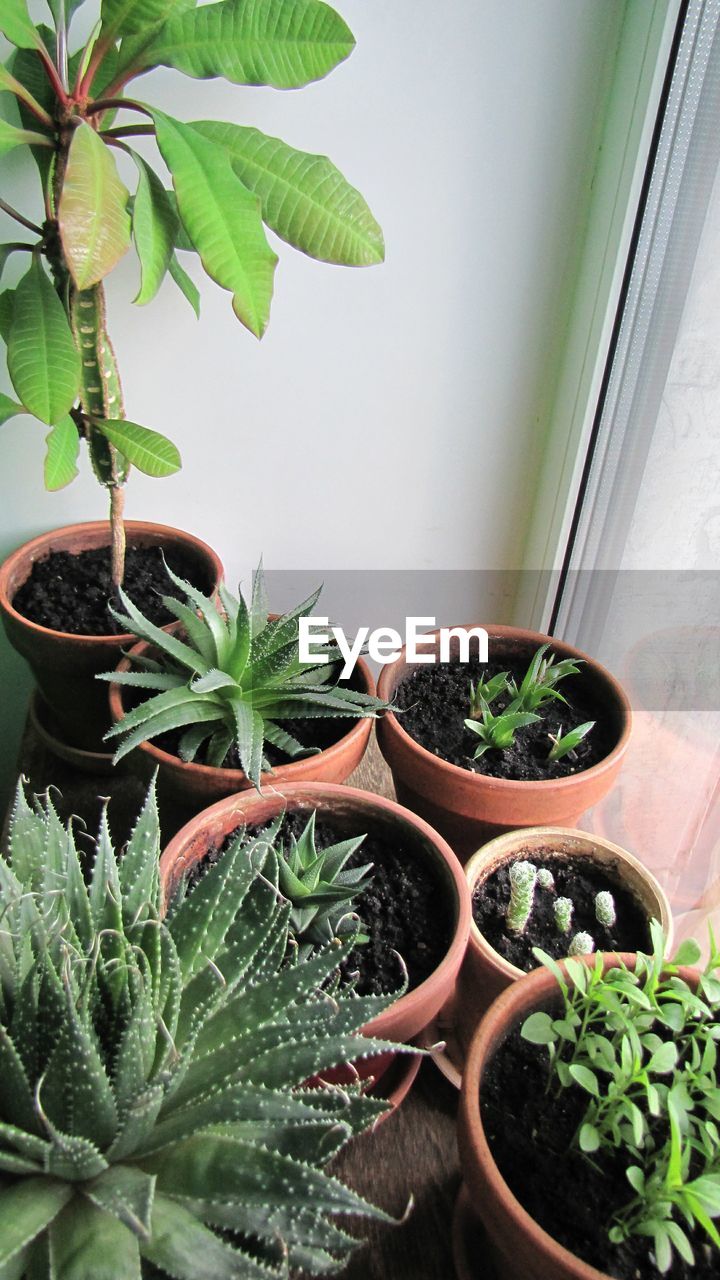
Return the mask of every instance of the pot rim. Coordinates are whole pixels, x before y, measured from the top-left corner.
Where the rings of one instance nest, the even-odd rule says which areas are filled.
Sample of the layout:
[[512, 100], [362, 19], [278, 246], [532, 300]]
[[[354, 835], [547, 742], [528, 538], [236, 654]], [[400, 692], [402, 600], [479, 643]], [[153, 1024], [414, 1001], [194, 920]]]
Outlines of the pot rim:
[[[107, 532], [107, 545], [110, 545], [110, 522], [104, 520], [79, 522], [50, 530], [23, 543], [8, 555], [0, 566], [0, 609], [17, 624], [38, 635], [55, 638], [58, 642], [71, 643], [81, 646], [96, 646], [117, 647], [130, 644], [135, 638], [131, 632], [108, 635], [62, 632], [34, 622], [15, 609], [9, 596], [7, 584], [12, 572], [18, 564], [30, 558], [31, 566], [40, 556], [33, 553], [43, 551], [51, 543], [55, 544], [53, 550], [63, 550], [61, 542], [80, 530], [88, 532]], [[123, 520], [129, 544], [131, 535], [140, 533], [159, 536], [167, 540], [176, 539], [183, 544], [193, 546], [207, 558], [212, 567], [217, 584], [223, 580], [223, 566], [217, 554], [209, 545], [192, 533], [168, 525], [142, 520]], [[96, 546], [105, 545], [100, 540]]]
[[[632, 853], [600, 835], [575, 828], [541, 825], [503, 833], [480, 847], [465, 864], [465, 872], [471, 898], [477, 885], [497, 868], [514, 859], [529, 840], [559, 838], [565, 840], [577, 840], [579, 844], [586, 841], [613, 854], [620, 863], [629, 865], [646, 884], [660, 907], [660, 921], [667, 938], [667, 948], [671, 947], [673, 939], [673, 916], [666, 893], [653, 873]], [[494, 965], [508, 980], [515, 981], [528, 973], [508, 961], [493, 948], [479, 928], [472, 916], [468, 946], [476, 949], [488, 963]], [[579, 852], [577, 856], [589, 856]]]
[[366, 1025], [365, 1034], [383, 1038], [384, 1028], [397, 1016], [399, 1008], [405, 1016], [410, 1015], [425, 1001], [428, 990], [440, 985], [459, 968], [466, 949], [471, 913], [469, 893], [461, 865], [447, 842], [423, 819], [394, 801], [375, 793], [338, 783], [298, 782], [275, 787], [262, 794], [244, 791], [227, 796], [207, 808], [183, 826], [164, 849], [160, 859], [161, 880], [164, 886], [169, 878], [171, 867], [182, 857], [185, 846], [196, 837], [208, 820], [216, 816], [221, 818], [265, 802], [290, 807], [294, 799], [317, 801], [317, 807], [325, 806], [331, 813], [334, 799], [345, 799], [365, 815], [375, 809], [402, 822], [421, 838], [430, 858], [439, 868], [442, 880], [453, 896], [454, 926], [451, 942], [438, 966], [423, 982], [394, 1001]]
[[[618, 740], [610, 752], [592, 766], [577, 773], [554, 779], [522, 780], [489, 777], [445, 760], [426, 749], [410, 735], [393, 712], [385, 711], [381, 715], [382, 732], [407, 752], [415, 753], [423, 765], [438, 771], [450, 785], [461, 778], [465, 784], [509, 797], [520, 789], [522, 795], [545, 794], [549, 788], [565, 791], [576, 789], [586, 780], [596, 778], [611, 770], [627, 751], [632, 727], [632, 710], [627, 695], [617, 679], [598, 661], [574, 646], [546, 634], [508, 625], [475, 622], [452, 625], [467, 628], [483, 626], [490, 638], [526, 640], [528, 647], [549, 643], [562, 657], [574, 657], [582, 661], [603, 682], [617, 705], [622, 725]], [[378, 682], [378, 695], [389, 703], [401, 681], [398, 676], [406, 664], [406, 645], [394, 662], [383, 667]], [[438, 636], [443, 627], [424, 633], [424, 640]]]
[[[545, 1259], [561, 1265], [578, 1280], [612, 1280], [609, 1276], [577, 1256], [546, 1232], [516, 1198], [497, 1167], [485, 1135], [480, 1102], [480, 1091], [485, 1070], [492, 1059], [495, 1045], [499, 1047], [510, 1032], [534, 1009], [538, 1008], [558, 988], [553, 976], [544, 966], [524, 975], [497, 997], [482, 1019], [471, 1041], [464, 1068], [459, 1111], [461, 1156], [461, 1164], [470, 1163], [476, 1169], [482, 1168], [484, 1180], [493, 1184], [496, 1199], [500, 1201], [504, 1213]], [[635, 953], [603, 953], [606, 969], [623, 963], [629, 968], [634, 968]], [[678, 974], [687, 981], [697, 981], [698, 970], [681, 967]], [[592, 966], [597, 956], [577, 957], [586, 966]]]
[[[291, 785], [298, 765], [307, 765], [308, 761], [321, 762], [331, 761], [344, 753], [350, 743], [359, 743], [369, 738], [374, 717], [359, 717], [349, 730], [328, 747], [310, 756], [276, 766], [273, 773], [261, 773], [261, 782], [270, 787], [277, 783]], [[151, 741], [144, 740], [133, 749], [141, 751], [153, 761], [156, 767], [163, 766], [168, 769], [186, 771], [186, 776], [209, 781], [213, 779], [221, 784], [236, 779], [248, 779], [243, 770], [201, 764], [194, 761], [186, 762], [159, 747]], [[119, 723], [123, 716], [122, 686], [111, 681], [108, 686], [110, 711], [113, 724]], [[375, 695], [375, 684], [369, 667], [362, 658], [358, 658], [355, 667], [362, 679], [363, 686], [360, 692]], [[123, 672], [131, 669], [130, 656], [154, 648], [148, 641], [140, 641], [132, 646], [116, 667], [116, 672]]]

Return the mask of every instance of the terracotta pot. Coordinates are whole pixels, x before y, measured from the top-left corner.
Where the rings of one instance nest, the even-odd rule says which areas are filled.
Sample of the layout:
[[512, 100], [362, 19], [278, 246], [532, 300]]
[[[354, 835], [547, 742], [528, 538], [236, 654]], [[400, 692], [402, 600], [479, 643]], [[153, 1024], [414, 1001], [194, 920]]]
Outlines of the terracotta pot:
[[[204, 856], [209, 847], [217, 847], [241, 825], [265, 825], [283, 810], [326, 813], [340, 830], [356, 833], [373, 830], [391, 834], [401, 831], [404, 841], [412, 840], [415, 855], [432, 867], [453, 907], [454, 929], [451, 944], [439, 966], [423, 983], [400, 998], [362, 1029], [367, 1035], [409, 1044], [435, 1016], [451, 994], [465, 950], [470, 924], [470, 898], [462, 868], [446, 842], [422, 820], [388, 799], [354, 788], [315, 782], [275, 786], [264, 795], [249, 791], [227, 797], [190, 821], [168, 844], [159, 862], [165, 895], [171, 894], [183, 875]], [[360, 1076], [378, 1078], [391, 1061], [391, 1054], [380, 1059], [367, 1060], [357, 1065]]]
[[[132, 634], [98, 636], [64, 633], [32, 623], [15, 609], [12, 602], [17, 592], [27, 579], [34, 563], [57, 551], [75, 553], [110, 545], [110, 528], [107, 520], [67, 526], [39, 536], [24, 544], [9, 556], [0, 567], [0, 611], [9, 642], [28, 661], [38, 686], [68, 745], [92, 752], [106, 750], [101, 738], [109, 726], [106, 688], [94, 678], [96, 673], [114, 669], [126, 648], [136, 640]], [[222, 564], [213, 550], [191, 534], [162, 525], [138, 521], [125, 521], [128, 547], [158, 546], [167, 551], [178, 549], [191, 567], [196, 584], [210, 594], [222, 579]]]
[[[481, 1220], [486, 1232], [498, 1280], [590, 1280], [610, 1280], [607, 1275], [575, 1256], [544, 1231], [515, 1198], [497, 1168], [485, 1136], [480, 1105], [480, 1091], [484, 1074], [494, 1054], [513, 1029], [532, 1012], [549, 1004], [558, 990], [552, 974], [540, 968], [509, 987], [493, 1004], [483, 1019], [471, 1044], [463, 1080], [459, 1114], [458, 1140], [463, 1177], [474, 1212]], [[623, 962], [629, 967], [634, 967], [635, 956], [607, 954], [604, 958], [606, 970]], [[680, 976], [694, 985], [699, 977], [694, 969], [680, 969]], [[586, 957], [583, 962], [592, 964], [595, 957]]]
[[[163, 834], [166, 838], [174, 833], [193, 816], [223, 798], [254, 787], [242, 770], [182, 762], [180, 758], [165, 751], [153, 742], [148, 741], [141, 744], [125, 758], [138, 775], [149, 781], [156, 772]], [[316, 754], [276, 766], [273, 772], [261, 775], [262, 788], [273, 789], [298, 782], [340, 783], [344, 781], [360, 763], [366, 751], [372, 727], [372, 718], [358, 719], [337, 742]], [[109, 686], [110, 713], [114, 724], [122, 719], [125, 709], [123, 702], [127, 690], [117, 683]], [[356, 664], [354, 674], [359, 692], [375, 695], [375, 685], [367, 664], [360, 658]], [[145, 654], [153, 648], [142, 641], [129, 650], [129, 655]], [[126, 671], [133, 666], [128, 656], [118, 664], [117, 671]]]
[[[560, 827], [537, 827], [504, 834], [494, 839], [477, 851], [466, 865], [465, 872], [472, 901], [474, 891], [499, 867], [525, 856], [533, 862], [536, 851], [552, 846], [553, 852], [570, 857], [587, 857], [607, 870], [609, 878], [619, 883], [630, 892], [649, 919], [659, 920], [668, 938], [668, 952], [672, 946], [673, 921], [671, 909], [666, 894], [654, 876], [629, 852], [597, 835]], [[473, 919], [466, 953], [458, 980], [454, 1010], [454, 1024], [458, 1046], [464, 1057], [480, 1020], [493, 1001], [511, 984], [523, 976], [524, 971], [504, 959], [488, 942]], [[636, 949], [645, 945], [645, 939], [637, 938]]]
[[[617, 776], [629, 743], [632, 718], [630, 705], [619, 683], [600, 664], [574, 647], [540, 633], [501, 625], [486, 625], [492, 661], [529, 660], [536, 650], [549, 641], [558, 657], [582, 659], [586, 665], [574, 679], [603, 710], [610, 724], [615, 746], [599, 763], [579, 773], [554, 780], [518, 781], [488, 777], [443, 760], [417, 743], [402, 726], [402, 716], [386, 712], [378, 723], [379, 746], [392, 771], [398, 800], [428, 820], [449, 842], [463, 862], [485, 841], [512, 829], [542, 825], [575, 826], [580, 816], [608, 792]], [[395, 662], [384, 667], [377, 685], [380, 698], [391, 702], [399, 685], [414, 669], [403, 650]], [[431, 632], [423, 653], [439, 653], [439, 631]], [[457, 640], [451, 641], [451, 654], [457, 654]]]

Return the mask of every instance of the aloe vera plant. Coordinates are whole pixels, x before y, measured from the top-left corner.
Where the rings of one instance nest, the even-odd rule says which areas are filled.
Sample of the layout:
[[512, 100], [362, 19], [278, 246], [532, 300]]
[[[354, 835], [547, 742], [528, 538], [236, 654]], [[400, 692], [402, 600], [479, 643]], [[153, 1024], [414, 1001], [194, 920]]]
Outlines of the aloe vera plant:
[[262, 566], [255, 572], [250, 606], [220, 585], [217, 602], [205, 596], [166, 567], [169, 576], [186, 600], [162, 597], [167, 608], [184, 626], [185, 638], [167, 634], [150, 622], [120, 589], [125, 614], [110, 608], [123, 630], [153, 644], [157, 656], [139, 659], [142, 671], [102, 673], [99, 678], [153, 693], [107, 732], [106, 739], [121, 738], [114, 760], [118, 761], [139, 743], [172, 730], [182, 729], [178, 753], [187, 763], [202, 754], [202, 763], [221, 767], [234, 743], [244, 772], [259, 790], [262, 771], [271, 769], [265, 755], [265, 743], [281, 750], [290, 760], [319, 750], [305, 747], [282, 725], [297, 719], [375, 717], [387, 704], [376, 698], [336, 684], [340, 651], [334, 644], [316, 647], [317, 661], [302, 663], [299, 656], [299, 618], [311, 615], [321, 590], [278, 619], [269, 619]]
[[[235, 84], [298, 88], [324, 77], [353, 51], [354, 39], [343, 18], [321, 0], [226, 0], [197, 8], [195, 0], [98, 0], [93, 10], [98, 19], [88, 39], [72, 51], [69, 29], [73, 16], [88, 0], [48, 0], [54, 28], [33, 25], [25, 0], [1, 0], [0, 31], [16, 48], [0, 71], [0, 90], [14, 95], [19, 111], [18, 125], [0, 120], [0, 157], [14, 149], [29, 148], [38, 165], [43, 203], [39, 221], [0, 199], [0, 209], [18, 224], [26, 238], [0, 245], [0, 273], [11, 254], [30, 255], [30, 265], [17, 287], [0, 295], [0, 334], [7, 346], [8, 370], [17, 399], [0, 394], [0, 423], [25, 412], [49, 427], [44, 479], [49, 489], [61, 488], [75, 477], [80, 440], [86, 441], [95, 475], [110, 492], [114, 583], [122, 582], [124, 561], [123, 488], [132, 465], [153, 476], [169, 475], [181, 465], [178, 450], [167, 438], [125, 418], [119, 372], [107, 330], [103, 282], [134, 243], [142, 274], [136, 304], [150, 303], [168, 273], [197, 312], [199, 293], [177, 254], [196, 253], [206, 273], [231, 295], [235, 316], [259, 339], [267, 327], [277, 258], [266, 237], [264, 224], [301, 252], [325, 262], [358, 266], [383, 260], [383, 234], [363, 199], [327, 158], [299, 151], [248, 126], [212, 121], [186, 123], [126, 94], [129, 83], [157, 66], [169, 67], [193, 79], [223, 78]], [[142, 134], [153, 137], [172, 180], [172, 191], [133, 143]], [[133, 158], [138, 184], [132, 195], [118, 174], [114, 154], [119, 150]]]
[[338, 991], [331, 1000], [318, 991], [353, 944], [351, 940], [318, 950], [303, 966], [283, 966], [290, 907], [278, 891], [271, 851], [264, 837], [227, 852], [188, 894], [177, 894], [163, 920], [158, 864], [159, 833], [152, 790], [122, 858], [116, 858], [104, 816], [86, 885], [72, 826], [63, 827], [49, 797], [29, 803], [19, 788], [9, 830], [7, 857], [0, 858], [0, 1270], [3, 1280], [98, 1280], [102, 1277], [168, 1276], [180, 1280], [286, 1277], [296, 1267], [321, 1276], [339, 1270], [357, 1243], [338, 1223], [343, 1215], [386, 1217], [323, 1170], [330, 1157], [381, 1112], [384, 1104], [338, 1086], [311, 1089], [304, 1083], [317, 1072], [389, 1047], [356, 1034], [388, 1001]]

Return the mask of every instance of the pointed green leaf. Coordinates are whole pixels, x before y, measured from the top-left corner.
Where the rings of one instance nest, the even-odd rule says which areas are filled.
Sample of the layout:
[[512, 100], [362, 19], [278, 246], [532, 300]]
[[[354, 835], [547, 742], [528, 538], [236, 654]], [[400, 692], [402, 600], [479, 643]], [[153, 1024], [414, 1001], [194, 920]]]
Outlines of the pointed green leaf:
[[132, 1166], [114, 1165], [97, 1179], [85, 1185], [82, 1191], [96, 1207], [115, 1217], [142, 1241], [149, 1240], [151, 1231], [151, 1219], [155, 1182], [153, 1177]]
[[147, 31], [163, 23], [176, 6], [178, 0], [102, 0], [101, 13], [103, 25], [102, 33], [104, 39], [113, 40], [119, 36], [128, 36]]
[[69, 996], [64, 1024], [44, 1077], [41, 1099], [42, 1106], [53, 1123], [60, 1129], [76, 1137], [85, 1138], [102, 1150], [111, 1144], [117, 1130], [117, 1115], [112, 1088], [98, 1050], [92, 1031], [84, 1025]]
[[0, 293], [0, 338], [7, 344], [9, 340], [10, 333], [14, 311], [14, 304], [15, 290], [8, 289]]
[[16, 147], [24, 144], [48, 147], [53, 147], [52, 140], [47, 136], [30, 130], [17, 128], [0, 118], [0, 155], [4, 155]]
[[240, 1253], [207, 1228], [187, 1209], [175, 1201], [163, 1196], [157, 1196], [153, 1211], [151, 1242], [143, 1246], [143, 1255], [162, 1271], [178, 1280], [236, 1280], [240, 1277], [268, 1280], [268, 1269], [252, 1259], [248, 1254]]
[[186, 982], [210, 962], [214, 961], [225, 940], [226, 935], [253, 880], [255, 873], [247, 851], [235, 844], [213, 865], [172, 915], [169, 927], [177, 948], [183, 977]]
[[125, 254], [130, 245], [130, 218], [127, 208], [129, 192], [120, 179], [110, 150], [90, 125], [83, 121], [75, 130], [70, 146], [66, 173], [58, 210], [58, 219], [64, 252], [77, 289], [84, 290], [102, 280]]
[[167, 271], [173, 254], [178, 221], [177, 215], [158, 176], [136, 152], [132, 155], [138, 168], [139, 180], [134, 202], [132, 220], [134, 240], [141, 266], [141, 288], [134, 300], [137, 305], [144, 305], [154, 298]]
[[168, 438], [157, 432], [126, 420], [116, 420], [112, 421], [102, 419], [94, 423], [95, 428], [103, 435], [134, 465], [145, 474], [158, 478], [168, 476], [178, 471], [181, 466], [180, 454], [176, 447]]
[[23, 1179], [0, 1191], [0, 1220], [2, 1227], [0, 1234], [0, 1265], [4, 1264], [47, 1228], [69, 1199], [72, 1193], [68, 1185], [44, 1177]]
[[8, 344], [8, 369], [17, 395], [29, 411], [49, 426], [67, 415], [77, 395], [80, 382], [80, 359], [63, 306], [38, 258], [33, 257], [32, 265], [15, 290]]
[[203, 6], [170, 20], [156, 37], [147, 54], [148, 65], [168, 65], [196, 78], [222, 77], [234, 83], [273, 86], [277, 88], [296, 88], [322, 78], [352, 53], [355, 39], [344, 21], [331, 7], [317, 0], [225, 0], [221, 3]]
[[119, 865], [119, 875], [123, 901], [123, 914], [128, 923], [147, 914], [147, 907], [158, 913], [160, 904], [159, 873], [158, 867], [160, 854], [160, 831], [154, 781], [149, 789], [141, 812]]
[[233, 292], [233, 310], [243, 324], [257, 337], [261, 337], [268, 323], [276, 256], [267, 243], [262, 223], [258, 198], [245, 188], [235, 173], [225, 150], [190, 127], [154, 110], [159, 149], [172, 175], [182, 221], [200, 256], [205, 270], [220, 286]]
[[295, 150], [280, 140], [254, 129], [221, 122], [199, 121], [192, 124], [196, 130], [225, 148], [230, 157], [235, 171], [246, 187], [260, 197], [263, 221], [284, 240], [311, 257], [331, 263], [359, 266], [375, 264], [384, 259], [384, 244], [382, 232], [361, 194], [349, 184], [328, 158]]
[[0, 426], [15, 416], [27, 413], [26, 408], [3, 393], [0, 393]]
[[51, 1273], [53, 1280], [121, 1280], [141, 1280], [140, 1257], [137, 1238], [115, 1217], [97, 1208], [85, 1197], [76, 1196], [63, 1210], [52, 1224], [50, 1232], [50, 1251]]
[[68, 485], [78, 474], [77, 462], [80, 440], [76, 424], [68, 414], [52, 427], [46, 439], [47, 450], [44, 470], [45, 486], [50, 491], [55, 491]]
[[168, 268], [169, 274], [190, 304], [198, 319], [200, 314], [200, 295], [197, 286], [179, 262], [177, 256], [173, 253], [170, 259]]
[[0, 32], [12, 43], [21, 48], [34, 49], [42, 47], [42, 41], [29, 15], [26, 0], [2, 0], [2, 10], [0, 14]]

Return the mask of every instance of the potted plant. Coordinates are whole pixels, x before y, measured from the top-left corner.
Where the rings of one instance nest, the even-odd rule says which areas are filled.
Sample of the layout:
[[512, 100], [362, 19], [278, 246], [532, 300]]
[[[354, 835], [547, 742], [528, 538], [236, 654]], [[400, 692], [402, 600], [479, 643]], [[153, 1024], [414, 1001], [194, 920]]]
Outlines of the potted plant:
[[510, 829], [544, 825], [575, 826], [580, 815], [605, 795], [615, 781], [627, 749], [631, 727], [631, 709], [621, 686], [600, 664], [572, 646], [539, 633], [511, 627], [488, 625], [489, 663], [459, 661], [459, 637], [451, 637], [450, 662], [440, 661], [441, 631], [423, 637], [423, 662], [408, 661], [406, 650], [380, 673], [378, 693], [403, 713], [386, 712], [378, 727], [378, 743], [391, 769], [398, 798], [433, 824], [448, 840], [464, 862], [485, 841]]
[[[18, 552], [0, 579], [0, 605], [14, 644], [26, 613], [11, 608], [18, 591], [39, 562], [65, 548], [76, 558], [100, 543], [106, 550], [108, 591], [123, 583], [126, 541], [143, 546], [123, 522], [124, 488], [131, 465], [156, 476], [172, 474], [180, 465], [179, 451], [169, 439], [125, 417], [119, 374], [107, 330], [104, 281], [134, 243], [142, 272], [137, 304], [149, 303], [168, 274], [198, 311], [197, 289], [179, 260], [183, 251], [197, 254], [206, 273], [231, 295], [235, 316], [259, 339], [267, 327], [277, 258], [266, 237], [264, 224], [306, 255], [338, 264], [369, 265], [383, 260], [383, 235], [361, 196], [326, 158], [300, 152], [254, 128], [214, 121], [183, 122], [127, 94], [129, 82], [160, 65], [197, 79], [221, 76], [233, 83], [295, 88], [322, 78], [351, 53], [355, 40], [341, 17], [320, 0], [263, 0], [195, 9], [182, 0], [101, 0], [98, 20], [85, 43], [71, 52], [69, 28], [79, 3], [50, 3], [55, 29], [32, 24], [24, 0], [11, 0], [0, 17], [0, 31], [16, 47], [7, 65], [0, 66], [0, 87], [16, 97], [21, 125], [0, 124], [0, 153], [29, 147], [38, 165], [43, 212], [39, 222], [4, 199], [0, 209], [16, 221], [22, 238], [1, 248], [0, 270], [10, 255], [27, 256], [29, 266], [17, 286], [0, 295], [0, 329], [15, 397], [0, 395], [0, 422], [24, 413], [48, 427], [45, 483], [54, 490], [74, 479], [80, 443], [85, 442], [94, 472], [110, 497], [110, 526], [87, 543], [87, 530], [70, 529]], [[54, 637], [62, 649], [56, 664], [65, 682], [75, 618], [72, 605], [66, 621], [48, 625], [32, 612], [20, 645], [25, 656], [41, 645], [32, 667], [47, 670]], [[153, 137], [172, 181], [172, 191], [133, 144], [138, 135]], [[137, 187], [132, 196], [117, 172], [115, 154], [128, 154], [137, 169]], [[83, 644], [79, 663], [86, 668], [90, 645]], [[93, 671], [109, 665], [106, 652]]]
[[[684, 943], [672, 963], [665, 959], [666, 939], [656, 924], [650, 954], [593, 956], [557, 963], [539, 954], [544, 966], [515, 983], [492, 1005], [473, 1040], [464, 1076], [458, 1135], [464, 1179], [473, 1212], [483, 1220], [499, 1280], [598, 1280], [627, 1275], [643, 1280], [699, 1278], [717, 1275], [720, 1239], [713, 1220], [720, 1212], [720, 1139], [718, 1135], [717, 1027], [720, 956], [715, 949], [704, 972], [685, 967], [700, 958], [698, 944]], [[460, 1212], [456, 1242], [460, 1276], [469, 1277], [460, 1230], [468, 1219]]]
[[461, 1058], [466, 1053], [476, 1027], [490, 1004], [506, 987], [536, 966], [534, 949], [538, 947], [556, 959], [579, 953], [584, 945], [592, 951], [638, 952], [649, 947], [651, 921], [658, 920], [671, 947], [673, 926], [669, 901], [657, 879], [630, 853], [600, 836], [565, 828], [541, 827], [511, 832], [495, 838], [474, 854], [464, 868], [473, 904], [473, 918], [454, 1005], [454, 1030]]
[[307, 663], [300, 660], [299, 619], [312, 615], [320, 590], [282, 617], [269, 615], [262, 566], [254, 575], [250, 604], [221, 585], [216, 600], [203, 595], [170, 573], [184, 601], [166, 601], [183, 625], [182, 635], [167, 635], [154, 626], [120, 590], [125, 614], [114, 612], [120, 625], [141, 639], [114, 671], [99, 677], [110, 682], [110, 708], [114, 724], [106, 736], [118, 740], [115, 761], [128, 757], [132, 766], [149, 778], [158, 772], [164, 832], [176, 831], [187, 818], [221, 797], [248, 787], [302, 779], [343, 781], [359, 763], [368, 743], [372, 720], [385, 705], [375, 695], [374, 684], [366, 664], [359, 659], [349, 683], [337, 680], [339, 651], [334, 644], [317, 648], [318, 657]]
[[116, 858], [103, 820], [86, 886], [72, 826], [64, 830], [48, 797], [30, 807], [19, 789], [8, 833], [9, 861], [0, 860], [0, 904], [3, 918], [0, 1035], [2, 1118], [0, 1149], [0, 1267], [7, 1276], [84, 1278], [170, 1276], [180, 1279], [287, 1276], [288, 1269], [339, 1270], [358, 1242], [335, 1223], [338, 1214], [388, 1218], [323, 1170], [333, 1154], [384, 1111], [384, 1103], [326, 1085], [311, 1091], [300, 1087], [312, 1071], [383, 1048], [357, 1034], [369, 1003], [338, 991], [332, 1003], [319, 990], [337, 962], [337, 948], [324, 948], [306, 965], [282, 968], [288, 918], [264, 858], [228, 857], [211, 869], [193, 895], [175, 904], [163, 920], [158, 860], [159, 830], [152, 792], [122, 858]]
[[[430, 1023], [451, 993], [465, 951], [470, 919], [469, 895], [461, 867], [447, 844], [421, 819], [388, 799], [346, 786], [326, 783], [279, 785], [261, 794], [247, 791], [225, 798], [190, 821], [167, 845], [160, 862], [161, 876], [169, 896], [183, 880], [215, 858], [229, 844], [241, 847], [246, 832], [259, 832], [282, 817], [299, 836], [312, 816], [323, 845], [364, 838], [347, 870], [371, 867], [368, 884], [352, 899], [369, 943], [355, 948], [347, 970], [359, 970], [358, 992], [406, 991], [363, 1028], [366, 1035], [409, 1043]], [[358, 1063], [359, 1074], [378, 1077], [391, 1059], [387, 1056], [364, 1067]], [[277, 845], [277, 825], [268, 838]], [[302, 910], [304, 903], [298, 899], [293, 908]], [[289, 838], [280, 826], [279, 840]]]

